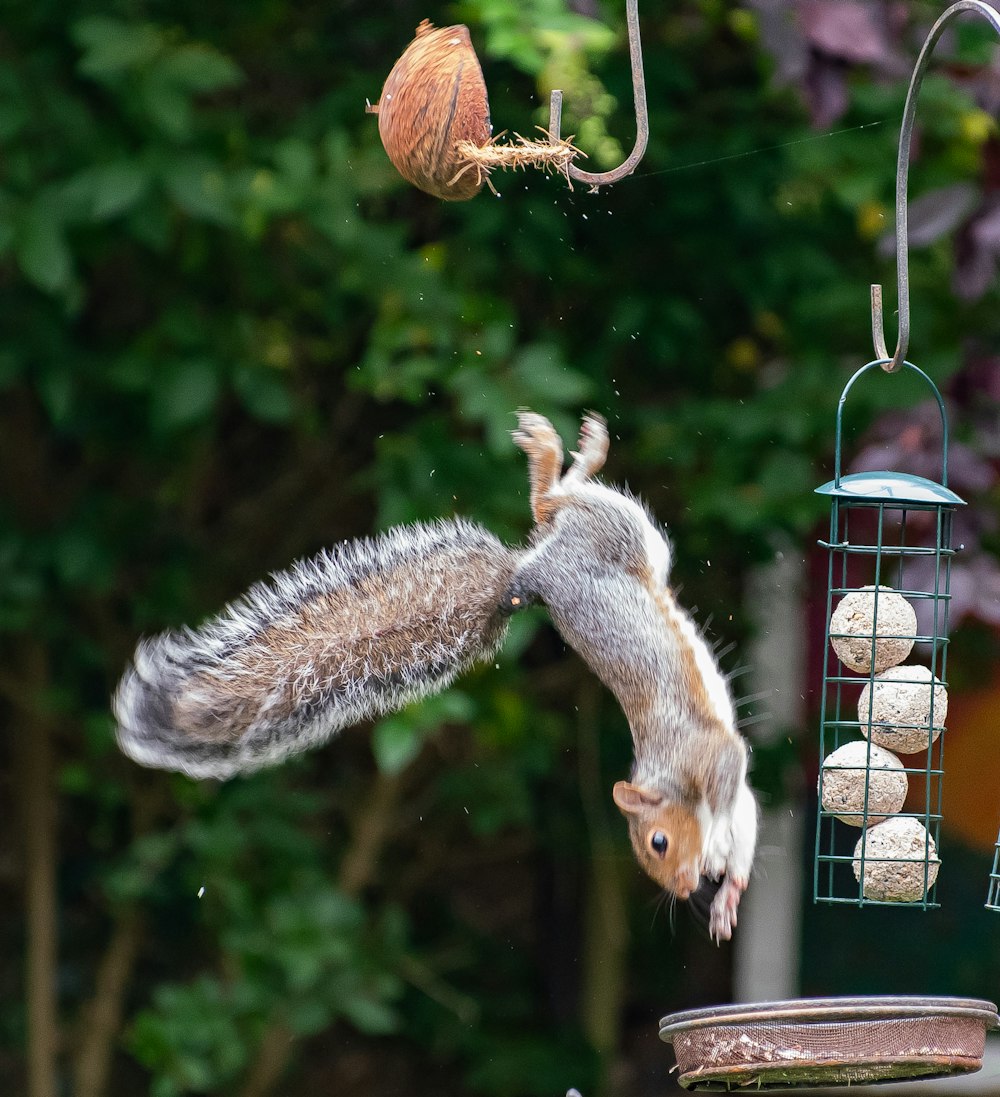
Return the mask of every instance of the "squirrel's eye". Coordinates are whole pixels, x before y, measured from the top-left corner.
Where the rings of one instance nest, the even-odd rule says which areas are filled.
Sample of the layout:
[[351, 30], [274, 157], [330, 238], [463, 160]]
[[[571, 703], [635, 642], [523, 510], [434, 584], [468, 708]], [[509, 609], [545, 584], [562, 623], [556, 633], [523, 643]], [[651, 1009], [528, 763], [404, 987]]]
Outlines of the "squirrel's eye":
[[669, 839], [663, 831], [657, 830], [650, 835], [649, 842], [651, 848], [658, 857], [663, 858], [666, 854], [669, 844]]

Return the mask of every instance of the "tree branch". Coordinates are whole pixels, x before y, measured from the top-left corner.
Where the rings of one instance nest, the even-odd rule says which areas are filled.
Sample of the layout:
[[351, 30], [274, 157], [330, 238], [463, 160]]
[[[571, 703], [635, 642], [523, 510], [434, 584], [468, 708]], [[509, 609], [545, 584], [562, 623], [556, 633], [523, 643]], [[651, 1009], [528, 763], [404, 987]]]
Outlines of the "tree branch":
[[74, 1060], [74, 1097], [101, 1097], [106, 1091], [114, 1051], [121, 1024], [124, 998], [139, 950], [142, 934], [142, 918], [133, 906], [119, 914], [108, 946], [98, 966], [93, 997], [83, 1010], [81, 1016], [81, 1041]]
[[380, 771], [374, 776], [369, 794], [352, 830], [350, 843], [341, 861], [339, 886], [348, 896], [357, 896], [373, 879], [384, 842], [393, 821], [402, 783], [402, 774], [388, 774]]
[[[351, 896], [358, 896], [374, 877], [383, 845], [391, 828], [403, 783], [404, 772], [395, 774], [377, 772], [373, 778], [370, 790], [354, 823], [349, 844], [341, 861], [339, 884], [342, 891]], [[285, 1073], [295, 1046], [295, 1036], [284, 1023], [278, 1010], [269, 1022], [239, 1097], [267, 1097]]]
[[37, 641], [24, 648], [18, 694], [19, 726], [14, 734], [15, 786], [19, 790], [23, 839], [26, 942], [27, 1097], [57, 1097], [58, 1006], [57, 1001], [57, 839], [56, 835], [57, 813], [54, 791], [52, 729], [49, 717], [35, 705], [48, 683], [48, 669], [45, 651]]
[[267, 1097], [284, 1075], [291, 1057], [295, 1039], [294, 1035], [281, 1020], [272, 1018], [265, 1031], [253, 1062], [249, 1070], [247, 1079], [240, 1093], [240, 1097]]
[[581, 685], [578, 697], [579, 725], [579, 780], [592, 853], [584, 922], [583, 963], [581, 993], [581, 1023], [589, 1042], [602, 1057], [603, 1091], [608, 1092], [611, 1069], [619, 1047], [627, 966], [628, 924], [620, 858], [611, 837], [599, 767], [599, 688], [595, 680], [586, 680]]

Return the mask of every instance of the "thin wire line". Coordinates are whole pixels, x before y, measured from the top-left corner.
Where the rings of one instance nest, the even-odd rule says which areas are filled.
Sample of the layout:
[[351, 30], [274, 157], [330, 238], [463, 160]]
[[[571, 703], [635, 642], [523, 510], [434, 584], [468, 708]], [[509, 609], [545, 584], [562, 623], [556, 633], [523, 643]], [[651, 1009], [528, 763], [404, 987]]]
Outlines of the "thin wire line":
[[635, 177], [648, 178], [741, 159], [771, 151], [779, 150], [802, 144], [809, 143], [886, 124], [884, 120], [872, 122], [815, 135], [743, 152], [650, 172], [636, 172]]

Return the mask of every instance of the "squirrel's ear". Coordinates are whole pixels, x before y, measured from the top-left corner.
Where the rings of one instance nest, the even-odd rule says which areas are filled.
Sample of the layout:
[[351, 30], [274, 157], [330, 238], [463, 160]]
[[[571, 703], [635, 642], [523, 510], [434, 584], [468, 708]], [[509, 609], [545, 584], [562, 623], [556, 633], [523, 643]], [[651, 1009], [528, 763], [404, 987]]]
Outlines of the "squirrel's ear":
[[646, 808], [659, 806], [663, 800], [662, 795], [651, 790], [646, 789], [626, 781], [617, 781], [613, 787], [613, 797], [616, 804], [624, 814], [636, 814]]

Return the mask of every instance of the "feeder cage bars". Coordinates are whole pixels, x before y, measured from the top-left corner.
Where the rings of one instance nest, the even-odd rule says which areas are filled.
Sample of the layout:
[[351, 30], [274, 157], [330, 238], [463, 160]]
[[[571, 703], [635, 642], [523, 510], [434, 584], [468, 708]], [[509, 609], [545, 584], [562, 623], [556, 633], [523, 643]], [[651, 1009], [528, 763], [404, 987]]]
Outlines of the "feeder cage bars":
[[963, 501], [947, 487], [948, 423], [942, 398], [930, 378], [910, 362], [902, 364], [929, 385], [940, 410], [942, 429], [941, 483], [901, 472], [841, 474], [842, 415], [847, 396], [858, 379], [884, 364], [878, 360], [859, 369], [844, 388], [836, 414], [835, 479], [816, 490], [830, 498], [830, 539], [819, 543], [828, 553], [825, 648], [820, 727], [820, 764], [813, 899], [826, 903], [885, 904], [934, 907], [942, 791], [950, 573], [953, 512]]
[[988, 895], [985, 905], [987, 909], [1000, 912], [1000, 837], [999, 835], [995, 845], [993, 863], [989, 879]]

